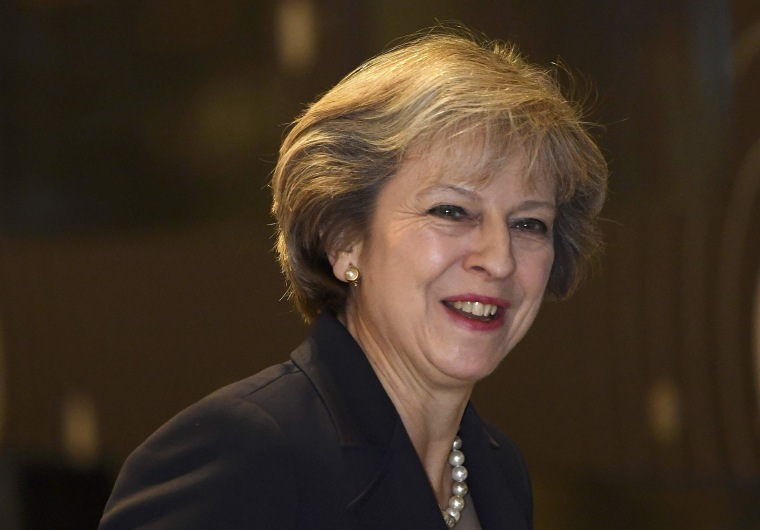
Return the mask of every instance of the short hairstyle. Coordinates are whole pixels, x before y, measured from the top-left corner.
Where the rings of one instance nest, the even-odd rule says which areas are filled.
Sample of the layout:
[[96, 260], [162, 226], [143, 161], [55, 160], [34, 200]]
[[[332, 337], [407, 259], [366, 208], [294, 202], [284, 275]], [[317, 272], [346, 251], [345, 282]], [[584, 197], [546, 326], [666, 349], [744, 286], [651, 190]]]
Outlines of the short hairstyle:
[[605, 198], [608, 171], [603, 155], [590, 135], [580, 107], [563, 96], [555, 72], [528, 63], [510, 43], [484, 41], [459, 31], [445, 29], [417, 36], [361, 65], [305, 110], [295, 122], [283, 142], [272, 181], [274, 215], [277, 222], [277, 253], [288, 284], [288, 294], [308, 322], [326, 308], [342, 313], [348, 294], [347, 284], [335, 278], [328, 257], [331, 252], [350, 249], [352, 243], [367, 237], [378, 193], [412, 152], [419, 153], [444, 138], [457, 139], [466, 131], [478, 137], [483, 171], [514, 153], [515, 146], [527, 156], [526, 178], [551, 178], [556, 185], [557, 215], [554, 227], [555, 257], [547, 288], [548, 294], [560, 299], [568, 296], [580, 282], [602, 242], [596, 223]]

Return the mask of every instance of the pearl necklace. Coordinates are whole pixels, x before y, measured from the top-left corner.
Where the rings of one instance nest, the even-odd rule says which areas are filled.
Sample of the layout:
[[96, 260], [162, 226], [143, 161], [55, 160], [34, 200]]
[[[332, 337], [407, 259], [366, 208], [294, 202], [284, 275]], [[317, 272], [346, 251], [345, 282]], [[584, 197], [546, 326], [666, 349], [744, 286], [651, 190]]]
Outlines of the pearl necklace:
[[452, 488], [452, 495], [449, 499], [447, 508], [441, 511], [445, 522], [448, 528], [454, 528], [459, 521], [461, 516], [461, 512], [464, 508], [465, 504], [464, 498], [468, 491], [468, 487], [465, 481], [468, 475], [468, 471], [463, 465], [465, 458], [461, 450], [462, 444], [461, 438], [457, 435], [452, 444], [452, 449], [447, 460], [452, 467], [452, 475], [453, 481]]

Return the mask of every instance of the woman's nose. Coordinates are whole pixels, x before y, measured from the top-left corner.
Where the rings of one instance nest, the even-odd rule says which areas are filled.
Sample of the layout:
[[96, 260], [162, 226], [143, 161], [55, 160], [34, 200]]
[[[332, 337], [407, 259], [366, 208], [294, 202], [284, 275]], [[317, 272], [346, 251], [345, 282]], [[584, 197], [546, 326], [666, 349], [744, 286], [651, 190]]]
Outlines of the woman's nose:
[[496, 279], [506, 278], [514, 271], [516, 264], [509, 230], [505, 222], [492, 222], [482, 225], [473, 236], [472, 247], [465, 260], [465, 267], [469, 270], [476, 271]]

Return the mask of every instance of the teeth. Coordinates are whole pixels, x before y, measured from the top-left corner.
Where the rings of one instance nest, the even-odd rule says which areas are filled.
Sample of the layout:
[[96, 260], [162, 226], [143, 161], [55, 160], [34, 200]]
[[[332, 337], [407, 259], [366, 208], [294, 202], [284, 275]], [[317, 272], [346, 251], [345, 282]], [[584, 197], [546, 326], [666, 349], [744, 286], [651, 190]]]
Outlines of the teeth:
[[485, 316], [490, 317], [495, 315], [498, 309], [498, 306], [490, 304], [484, 304], [480, 302], [462, 301], [456, 301], [451, 305], [455, 308], [464, 312], [472, 314], [475, 316]]

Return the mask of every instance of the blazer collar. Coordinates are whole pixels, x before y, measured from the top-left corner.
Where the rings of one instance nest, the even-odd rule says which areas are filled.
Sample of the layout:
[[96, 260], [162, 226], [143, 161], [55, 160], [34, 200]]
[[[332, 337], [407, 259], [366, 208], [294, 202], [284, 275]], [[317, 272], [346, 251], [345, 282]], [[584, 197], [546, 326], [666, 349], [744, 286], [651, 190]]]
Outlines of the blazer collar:
[[410, 528], [412, 523], [421, 528], [435, 528], [441, 525], [442, 519], [433, 493], [418, 457], [396, 410], [362, 350], [347, 330], [332, 313], [323, 313], [317, 319], [309, 339], [291, 355], [294, 363], [302, 369], [316, 389], [329, 412], [338, 435], [349, 470], [352, 495], [346, 507], [347, 527], [365, 529]]
[[331, 312], [324, 311], [316, 320], [310, 338], [291, 355], [294, 362], [308, 377], [320, 395], [331, 416], [342, 446], [365, 445], [384, 446], [389, 443], [394, 429], [400, 420], [393, 404], [381, 384], [362, 349], [345, 327]]

